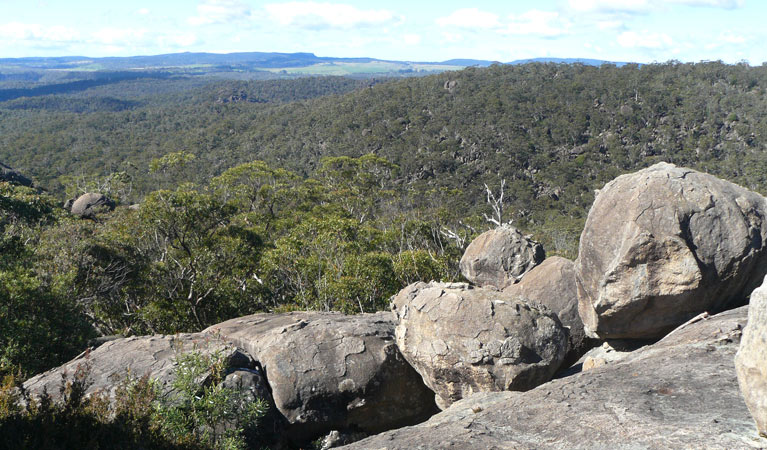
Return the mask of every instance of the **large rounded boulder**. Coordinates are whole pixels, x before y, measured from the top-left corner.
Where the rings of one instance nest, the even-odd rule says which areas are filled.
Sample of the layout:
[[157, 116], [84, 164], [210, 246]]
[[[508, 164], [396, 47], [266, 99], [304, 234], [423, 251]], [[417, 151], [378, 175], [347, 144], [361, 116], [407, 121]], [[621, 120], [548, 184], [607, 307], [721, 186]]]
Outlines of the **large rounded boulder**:
[[460, 261], [460, 270], [464, 277], [472, 283], [481, 286], [491, 286], [500, 289], [517, 282], [527, 272], [544, 260], [545, 253], [541, 245], [525, 236], [517, 229], [509, 225], [505, 225], [481, 234], [470, 243]]
[[258, 314], [230, 320], [210, 327], [206, 332], [243, 348], [259, 362], [267, 378], [276, 407], [289, 423], [288, 434], [294, 441], [313, 439], [332, 430], [355, 430], [373, 433], [413, 424], [426, 419], [436, 411], [432, 392], [426, 387], [420, 377], [401, 355], [394, 341], [395, 316], [391, 313], [363, 314], [351, 316], [338, 313], [295, 312], [283, 314]]
[[525, 275], [520, 282], [504, 289], [504, 293], [519, 296], [545, 306], [555, 313], [563, 325], [568, 329], [569, 341], [569, 349], [565, 364], [573, 363], [591, 347], [591, 340], [587, 338], [578, 310], [578, 300], [576, 284], [575, 265], [573, 261], [557, 256], [548, 258]]
[[421, 375], [426, 383], [437, 395], [437, 403], [443, 409], [458, 400], [476, 392], [511, 390], [528, 390], [549, 380], [562, 363], [567, 350], [567, 334], [556, 315], [543, 306], [488, 288], [475, 288], [465, 283], [425, 283], [419, 282], [406, 287], [394, 298], [392, 306], [400, 320], [396, 330], [397, 344], [405, 357]]
[[70, 210], [72, 214], [84, 218], [94, 218], [97, 214], [103, 212], [115, 210], [115, 204], [111, 199], [104, 195], [99, 193], [86, 193], [73, 202]]
[[767, 278], [764, 284], [752, 293], [750, 300], [747, 325], [744, 330], [739, 349], [735, 359], [736, 370], [742, 395], [756, 423], [759, 433], [767, 438]]
[[621, 176], [610, 182], [599, 192], [590, 211], [581, 237], [576, 269], [580, 314], [589, 335], [601, 338], [651, 339], [660, 337], [699, 313], [720, 311], [743, 301], [767, 271], [765, 244], [767, 237], [767, 200], [760, 195], [712, 176], [666, 163], [660, 163], [635, 173]]

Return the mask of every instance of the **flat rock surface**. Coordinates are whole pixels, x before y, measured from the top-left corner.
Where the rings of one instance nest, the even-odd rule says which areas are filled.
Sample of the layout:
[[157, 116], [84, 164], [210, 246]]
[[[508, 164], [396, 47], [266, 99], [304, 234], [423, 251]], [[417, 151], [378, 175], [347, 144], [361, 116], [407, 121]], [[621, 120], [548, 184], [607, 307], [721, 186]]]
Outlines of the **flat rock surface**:
[[394, 342], [395, 316], [388, 312], [372, 314], [344, 315], [339, 313], [295, 312], [283, 314], [258, 314], [230, 320], [210, 327], [205, 331], [243, 348], [260, 363], [266, 376], [276, 406], [291, 425], [290, 434], [297, 439], [312, 438], [333, 430], [352, 428], [369, 432], [377, 432], [419, 422], [436, 412], [432, 392], [423, 383], [421, 378], [403, 358]]
[[171, 390], [171, 384], [174, 378], [175, 358], [180, 353], [195, 351], [205, 354], [219, 351], [232, 362], [235, 367], [246, 366], [253, 362], [249, 358], [230, 345], [208, 334], [194, 333], [169, 336], [163, 335], [124, 338], [109, 341], [61, 366], [31, 378], [24, 383], [24, 388], [33, 395], [39, 395], [45, 390], [53, 397], [58, 396], [63, 374], [74, 375], [78, 367], [90, 366], [90, 378], [92, 382], [86, 393], [101, 391], [113, 394], [119, 384], [128, 374], [137, 378], [147, 374], [158, 381], [162, 390], [167, 393]]
[[637, 350], [620, 362], [550, 382], [528, 392], [489, 393], [466, 398], [422, 424], [380, 434], [344, 447], [351, 449], [431, 449], [440, 448], [473, 449], [726, 449], [767, 448], [767, 439], [758, 437], [755, 426], [739, 393], [733, 360], [747, 316], [747, 308], [743, 307], [695, 322], [673, 332], [657, 343]]

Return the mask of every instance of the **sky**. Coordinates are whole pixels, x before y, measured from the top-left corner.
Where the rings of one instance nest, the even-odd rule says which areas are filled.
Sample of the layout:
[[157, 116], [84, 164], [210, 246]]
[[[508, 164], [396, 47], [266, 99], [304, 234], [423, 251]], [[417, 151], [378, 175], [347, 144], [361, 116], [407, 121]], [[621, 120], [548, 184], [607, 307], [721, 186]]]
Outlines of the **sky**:
[[333, 0], [326, 1], [236, 0], [0, 0], [0, 57], [61, 56], [85, 56], [92, 57], [146, 55], [185, 52], [311, 52], [319, 56], [358, 57], [413, 61], [442, 61], [455, 58], [481, 59], [505, 62], [535, 57], [590, 58], [620, 62], [649, 62], [721, 60], [728, 63], [747, 62], [754, 66], [767, 62], [767, 0], [615, 0], [457, 1], [397, 0], [375, 1]]

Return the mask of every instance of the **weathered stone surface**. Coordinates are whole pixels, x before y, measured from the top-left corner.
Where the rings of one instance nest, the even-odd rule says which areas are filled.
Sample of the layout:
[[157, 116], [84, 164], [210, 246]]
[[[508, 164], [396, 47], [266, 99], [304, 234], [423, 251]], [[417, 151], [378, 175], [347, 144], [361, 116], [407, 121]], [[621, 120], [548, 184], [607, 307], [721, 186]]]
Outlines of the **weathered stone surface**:
[[601, 345], [590, 350], [581, 357], [578, 362], [582, 364], [581, 370], [586, 371], [598, 367], [619, 362], [628, 357], [631, 353], [644, 345], [646, 341], [629, 340], [625, 341], [615, 341], [605, 342]]
[[540, 244], [528, 238], [515, 228], [508, 225], [504, 225], [481, 234], [468, 246], [460, 262], [460, 270], [466, 279], [479, 286], [491, 286], [501, 289], [516, 282], [528, 271], [544, 260], [545, 252]]
[[422, 376], [425, 382], [437, 395], [437, 402], [441, 409], [474, 392], [508, 390], [526, 390], [548, 381], [561, 364], [567, 351], [567, 334], [556, 315], [544, 307], [501, 292], [494, 289], [476, 288], [464, 283], [421, 283], [406, 286], [394, 299], [392, 306], [400, 320], [396, 330], [397, 344], [405, 357]]
[[620, 362], [549, 382], [530, 391], [480, 394], [461, 401], [422, 424], [380, 434], [344, 447], [351, 449], [425, 449], [440, 448], [485, 449], [726, 449], [767, 448], [767, 439], [759, 438], [748, 411], [739, 394], [733, 359], [746, 318], [746, 308], [739, 308], [689, 325], [674, 332], [658, 343], [641, 348]]
[[580, 241], [579, 255], [576, 264], [580, 314], [589, 335], [602, 338], [658, 338], [702, 311], [716, 312], [743, 301], [767, 272], [767, 219], [767, 200], [760, 195], [709, 175], [665, 163], [660, 163], [635, 173], [618, 177], [600, 191], [590, 211]]
[[507, 287], [504, 292], [524, 298], [544, 305], [553, 311], [568, 330], [569, 347], [565, 365], [573, 363], [593, 345], [586, 336], [583, 324], [578, 312], [578, 301], [574, 262], [558, 256], [548, 258], [528, 272], [519, 283]]
[[2, 181], [29, 187], [33, 184], [31, 180], [10, 167], [0, 162], [0, 181]]
[[31, 378], [24, 383], [25, 389], [33, 395], [39, 395], [45, 390], [54, 398], [58, 396], [63, 373], [73, 376], [79, 366], [89, 366], [92, 385], [88, 388], [87, 393], [99, 391], [113, 395], [119, 383], [129, 374], [135, 377], [140, 377], [147, 374], [158, 381], [163, 392], [170, 392], [175, 370], [174, 360], [179, 353], [198, 351], [204, 354], [220, 351], [232, 367], [253, 367], [254, 361], [239, 350], [208, 334], [196, 333], [170, 336], [163, 335], [123, 338], [109, 341], [91, 351], [84, 353], [73, 360], [59, 367]]
[[71, 213], [78, 216], [86, 218], [93, 218], [97, 213], [114, 210], [115, 206], [114, 202], [103, 194], [95, 193], [85, 193], [71, 204]]
[[420, 377], [405, 361], [394, 342], [394, 315], [390, 313], [365, 314], [350, 316], [334, 313], [318, 313], [300, 312], [283, 314], [258, 314], [230, 320], [208, 328], [205, 332], [218, 336], [245, 349], [258, 360], [264, 371], [276, 406], [290, 424], [288, 436], [297, 440], [316, 437], [329, 431], [353, 428], [371, 433], [415, 423], [427, 418], [436, 411], [432, 393], [423, 383]]
[[748, 321], [735, 361], [741, 392], [759, 430], [763, 435], [767, 436], [767, 278], [765, 283], [753, 292], [750, 299]]

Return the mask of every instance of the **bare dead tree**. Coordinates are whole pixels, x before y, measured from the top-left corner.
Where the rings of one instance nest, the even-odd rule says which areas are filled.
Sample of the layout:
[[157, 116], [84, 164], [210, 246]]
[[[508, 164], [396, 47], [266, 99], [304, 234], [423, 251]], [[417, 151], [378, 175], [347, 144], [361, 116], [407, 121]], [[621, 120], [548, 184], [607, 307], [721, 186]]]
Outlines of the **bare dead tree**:
[[[503, 179], [500, 184], [500, 188], [498, 196], [496, 196], [486, 183], [484, 185], [486, 192], [487, 202], [491, 207], [493, 211], [493, 216], [491, 217], [486, 214], [483, 214], [485, 220], [496, 225], [498, 227], [504, 224], [503, 218], [504, 212], [503, 200], [504, 200], [505, 179]], [[509, 220], [508, 224], [512, 224], [512, 220]]]
[[474, 234], [476, 234], [476, 230], [469, 225], [465, 224], [461, 221], [459, 221], [460, 228], [453, 230], [444, 227], [439, 231], [441, 235], [450, 240], [455, 241], [457, 247], [464, 251], [468, 244], [468, 239]]

